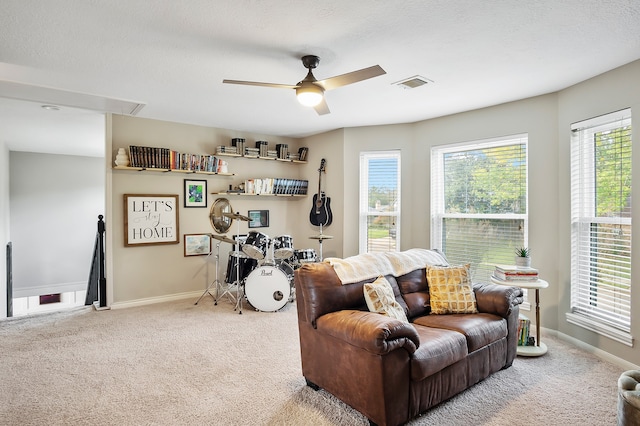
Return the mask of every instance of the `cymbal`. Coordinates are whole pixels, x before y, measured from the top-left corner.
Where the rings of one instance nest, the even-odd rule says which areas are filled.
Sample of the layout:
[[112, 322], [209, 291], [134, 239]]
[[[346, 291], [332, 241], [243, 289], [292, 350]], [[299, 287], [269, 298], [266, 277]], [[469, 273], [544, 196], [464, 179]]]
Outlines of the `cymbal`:
[[231, 213], [227, 212], [223, 213], [223, 216], [244, 221], [251, 221], [251, 219], [249, 217], [241, 215], [238, 213], [233, 213]]
[[219, 235], [211, 234], [214, 239], [225, 242], [231, 244], [236, 244], [236, 241], [227, 237], [226, 235]]
[[321, 235], [316, 235], [308, 237], [311, 239], [323, 240], [324, 239], [333, 239], [334, 237], [329, 235], [319, 234]]

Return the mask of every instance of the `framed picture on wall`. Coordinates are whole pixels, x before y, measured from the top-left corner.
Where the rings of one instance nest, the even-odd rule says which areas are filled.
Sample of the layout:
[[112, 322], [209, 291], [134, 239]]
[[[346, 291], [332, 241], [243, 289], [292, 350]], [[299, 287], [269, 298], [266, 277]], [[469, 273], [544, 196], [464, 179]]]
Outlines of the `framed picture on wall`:
[[207, 180], [200, 180], [184, 179], [184, 208], [196, 207], [200, 207], [207, 208]]
[[212, 246], [212, 240], [210, 234], [184, 234], [184, 257], [191, 256], [207, 255], [211, 252]]
[[124, 234], [125, 246], [169, 244], [179, 244], [178, 195], [124, 194]]
[[251, 219], [247, 227], [252, 228], [269, 227], [269, 210], [248, 210], [248, 217]]

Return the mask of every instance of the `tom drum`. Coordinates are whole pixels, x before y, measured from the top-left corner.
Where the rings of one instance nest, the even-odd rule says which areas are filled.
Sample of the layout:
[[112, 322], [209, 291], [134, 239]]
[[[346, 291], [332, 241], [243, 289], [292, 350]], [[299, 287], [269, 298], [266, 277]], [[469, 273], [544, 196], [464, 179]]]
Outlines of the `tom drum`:
[[294, 254], [295, 258], [296, 261], [301, 264], [306, 263], [310, 263], [317, 262], [317, 257], [316, 253], [314, 249], [305, 249], [301, 250], [295, 250]]
[[294, 253], [293, 238], [287, 235], [282, 235], [274, 238], [274, 257], [277, 259], [287, 259], [291, 257]]
[[269, 237], [265, 234], [260, 232], [254, 231], [250, 231], [247, 237], [245, 242], [242, 246], [242, 251], [249, 256], [254, 259], [260, 260], [264, 259], [267, 253], [269, 242]]

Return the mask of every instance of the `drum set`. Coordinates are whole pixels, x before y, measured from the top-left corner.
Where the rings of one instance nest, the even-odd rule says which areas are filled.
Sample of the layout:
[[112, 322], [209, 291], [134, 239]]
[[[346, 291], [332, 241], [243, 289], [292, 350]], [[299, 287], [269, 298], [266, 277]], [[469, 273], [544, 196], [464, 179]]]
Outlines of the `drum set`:
[[[286, 304], [295, 300], [294, 271], [306, 263], [318, 262], [318, 258], [314, 249], [295, 250], [293, 243], [293, 238], [288, 235], [282, 235], [272, 238], [261, 232], [249, 231], [245, 239], [238, 234], [237, 239], [231, 239], [223, 235], [212, 234], [213, 239], [232, 244], [234, 249], [229, 255], [225, 277], [225, 285], [216, 280], [216, 290], [215, 303], [225, 296], [229, 296], [236, 304], [235, 309], [242, 313], [242, 301], [244, 297], [258, 311], [274, 312], [283, 308]], [[235, 213], [224, 213], [225, 216], [242, 221], [250, 221], [248, 217]], [[218, 263], [219, 255], [216, 254], [216, 278], [218, 275]], [[220, 241], [217, 247], [218, 254]]]

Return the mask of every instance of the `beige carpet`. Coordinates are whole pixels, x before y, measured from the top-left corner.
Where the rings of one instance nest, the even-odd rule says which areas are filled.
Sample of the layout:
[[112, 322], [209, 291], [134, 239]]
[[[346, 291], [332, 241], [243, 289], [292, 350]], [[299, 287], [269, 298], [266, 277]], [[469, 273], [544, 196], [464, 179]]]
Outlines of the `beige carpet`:
[[[125, 309], [97, 312], [90, 308], [0, 321], [0, 425], [368, 425], [364, 417], [324, 391], [315, 392], [306, 386], [301, 373], [295, 305], [290, 303], [278, 313], [256, 312], [246, 305], [242, 315], [234, 312], [231, 304], [223, 300], [217, 307], [208, 296], [196, 306], [189, 300]], [[500, 372], [413, 421], [409, 425], [612, 425], [616, 423], [617, 379], [623, 370], [549, 336], [546, 340], [550, 352], [541, 358], [517, 358], [512, 367]]]

